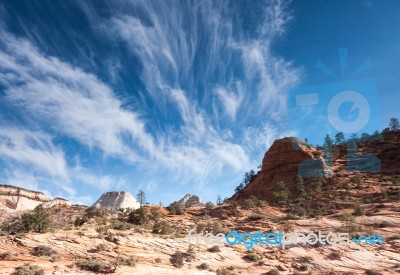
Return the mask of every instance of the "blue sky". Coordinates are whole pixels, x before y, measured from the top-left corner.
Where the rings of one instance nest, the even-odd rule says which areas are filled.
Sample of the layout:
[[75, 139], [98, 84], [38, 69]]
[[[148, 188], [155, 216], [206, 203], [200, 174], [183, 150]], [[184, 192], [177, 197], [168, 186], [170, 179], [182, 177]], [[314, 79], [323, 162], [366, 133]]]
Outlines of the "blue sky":
[[[308, 120], [294, 124], [288, 95], [295, 87], [349, 81], [348, 75], [369, 57], [373, 62], [371, 67], [359, 73], [356, 78], [373, 79], [376, 83], [374, 94], [379, 106], [379, 115], [374, 113], [374, 127], [378, 127], [378, 119], [384, 126], [391, 116], [398, 116], [398, 81], [400, 41], [400, 2], [392, 1], [126, 1], [3, 1], [0, 5], [0, 182], [42, 191], [53, 197], [60, 196], [78, 203], [91, 204], [105, 191], [127, 190], [135, 194], [140, 187], [145, 191], [150, 202], [168, 204], [188, 193], [197, 194], [205, 200], [215, 201], [217, 195], [230, 196], [243, 177], [244, 172], [257, 167], [267, 149], [276, 138], [297, 135], [318, 144], [325, 131], [335, 135], [334, 129], [322, 127], [318, 134], [307, 131]], [[338, 53], [339, 48], [348, 48], [346, 73], [342, 80]], [[319, 59], [339, 77], [335, 80], [313, 67]], [[316, 119], [314, 125], [324, 125]]]

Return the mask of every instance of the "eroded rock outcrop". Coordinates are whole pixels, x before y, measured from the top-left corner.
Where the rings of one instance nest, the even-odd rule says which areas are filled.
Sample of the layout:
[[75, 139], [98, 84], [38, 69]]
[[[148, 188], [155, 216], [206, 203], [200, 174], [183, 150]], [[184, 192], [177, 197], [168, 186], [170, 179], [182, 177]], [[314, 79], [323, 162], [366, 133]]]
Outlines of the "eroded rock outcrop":
[[201, 199], [197, 196], [196, 195], [186, 194], [182, 199], [177, 202], [182, 206], [180, 207], [184, 208], [198, 206], [204, 205]]
[[290, 137], [285, 138], [276, 140], [266, 153], [263, 159], [261, 171], [256, 176], [253, 181], [240, 192], [232, 196], [236, 200], [241, 201], [253, 195], [261, 199], [272, 200], [274, 189], [277, 182], [283, 181], [290, 191], [295, 191], [294, 177], [300, 172], [304, 176], [319, 176], [328, 177], [332, 176], [332, 169], [326, 163], [324, 159], [319, 156], [317, 150], [299, 139]]
[[95, 202], [93, 206], [98, 207], [103, 207], [114, 210], [125, 209], [130, 208], [134, 209], [138, 209], [140, 206], [139, 202], [133, 197], [131, 193], [127, 192], [109, 192], [105, 193]]
[[0, 208], [7, 211], [20, 211], [31, 210], [42, 203], [44, 207], [51, 207], [58, 204], [63, 204], [70, 205], [69, 201], [59, 198], [52, 200], [45, 195], [44, 193], [30, 190], [18, 187], [7, 185], [0, 185]]

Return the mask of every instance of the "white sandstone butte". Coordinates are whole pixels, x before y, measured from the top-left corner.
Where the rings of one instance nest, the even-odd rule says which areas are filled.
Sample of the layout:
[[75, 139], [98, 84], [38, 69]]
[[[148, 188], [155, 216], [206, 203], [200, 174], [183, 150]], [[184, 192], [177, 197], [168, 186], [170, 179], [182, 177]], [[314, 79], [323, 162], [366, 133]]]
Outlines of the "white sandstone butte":
[[96, 207], [102, 207], [114, 210], [126, 209], [128, 208], [137, 209], [140, 207], [140, 203], [133, 197], [131, 193], [123, 191], [124, 192], [107, 192], [102, 195], [94, 204], [93, 206]]

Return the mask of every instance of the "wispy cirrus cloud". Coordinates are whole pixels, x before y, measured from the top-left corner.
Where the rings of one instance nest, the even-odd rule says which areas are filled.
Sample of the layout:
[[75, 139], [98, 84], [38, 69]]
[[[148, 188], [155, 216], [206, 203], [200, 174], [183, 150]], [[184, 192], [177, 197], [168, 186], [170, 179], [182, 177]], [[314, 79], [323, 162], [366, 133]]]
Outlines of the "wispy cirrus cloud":
[[[255, 152], [265, 150], [271, 139], [285, 133], [272, 123], [265, 127], [267, 120], [279, 121], [285, 110], [285, 89], [298, 81], [301, 72], [286, 61], [271, 54], [271, 45], [275, 38], [283, 34], [291, 16], [284, 1], [272, 1], [253, 8], [257, 16], [251, 29], [241, 22], [248, 19], [237, 11], [243, 10], [239, 2], [204, 1], [200, 2], [116, 1], [114, 6], [106, 14], [99, 12], [95, 4], [79, 3], [92, 27], [92, 36], [113, 51], [100, 62], [109, 65], [104, 73], [112, 79], [106, 80], [89, 67], [96, 66], [95, 58], [87, 57], [77, 61], [69, 55], [52, 56], [31, 40], [36, 37], [41, 37], [39, 45], [45, 45], [45, 39], [38, 33], [22, 38], [0, 28], [0, 81], [7, 104], [16, 107], [36, 120], [35, 127], [50, 136], [57, 135], [74, 140], [83, 146], [101, 151], [105, 159], [121, 160], [125, 169], [132, 169], [138, 179], [131, 180], [115, 175], [102, 174], [67, 160], [63, 154], [64, 144], [40, 149], [42, 156], [52, 147], [52, 155], [60, 154], [60, 161], [64, 158], [64, 168], [55, 173], [65, 175], [67, 186], [83, 183], [103, 189], [123, 187], [133, 182], [151, 182], [149, 189], [166, 188], [164, 181], [170, 185], [191, 183], [211, 193], [209, 183], [230, 181], [254, 165]], [[90, 50], [90, 56], [98, 54], [101, 60], [104, 53], [84, 37], [79, 37]], [[28, 161], [14, 153], [14, 161], [21, 164]], [[50, 156], [48, 161], [30, 164], [46, 166], [51, 160]], [[21, 146], [21, 152], [28, 152], [33, 148]], [[24, 125], [28, 132], [32, 125]], [[71, 41], [75, 48], [78, 41]], [[74, 190], [70, 190], [70, 195], [75, 196]], [[120, 49], [127, 49], [122, 55]], [[73, 152], [79, 156], [82, 152]], [[54, 167], [49, 164], [48, 170]]]

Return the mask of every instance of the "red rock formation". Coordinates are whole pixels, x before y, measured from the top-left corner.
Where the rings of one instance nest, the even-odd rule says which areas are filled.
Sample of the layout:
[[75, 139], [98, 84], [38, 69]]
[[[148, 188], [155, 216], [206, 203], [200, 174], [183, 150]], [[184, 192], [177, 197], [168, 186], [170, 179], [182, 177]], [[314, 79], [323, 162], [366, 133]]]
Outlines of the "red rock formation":
[[252, 195], [265, 200], [271, 201], [276, 183], [280, 181], [283, 181], [289, 189], [295, 191], [294, 178], [298, 173], [299, 164], [304, 161], [313, 159], [313, 152], [318, 151], [297, 138], [286, 137], [275, 141], [263, 158], [261, 171], [257, 175], [253, 181], [240, 192], [234, 195], [234, 199], [240, 202]]

